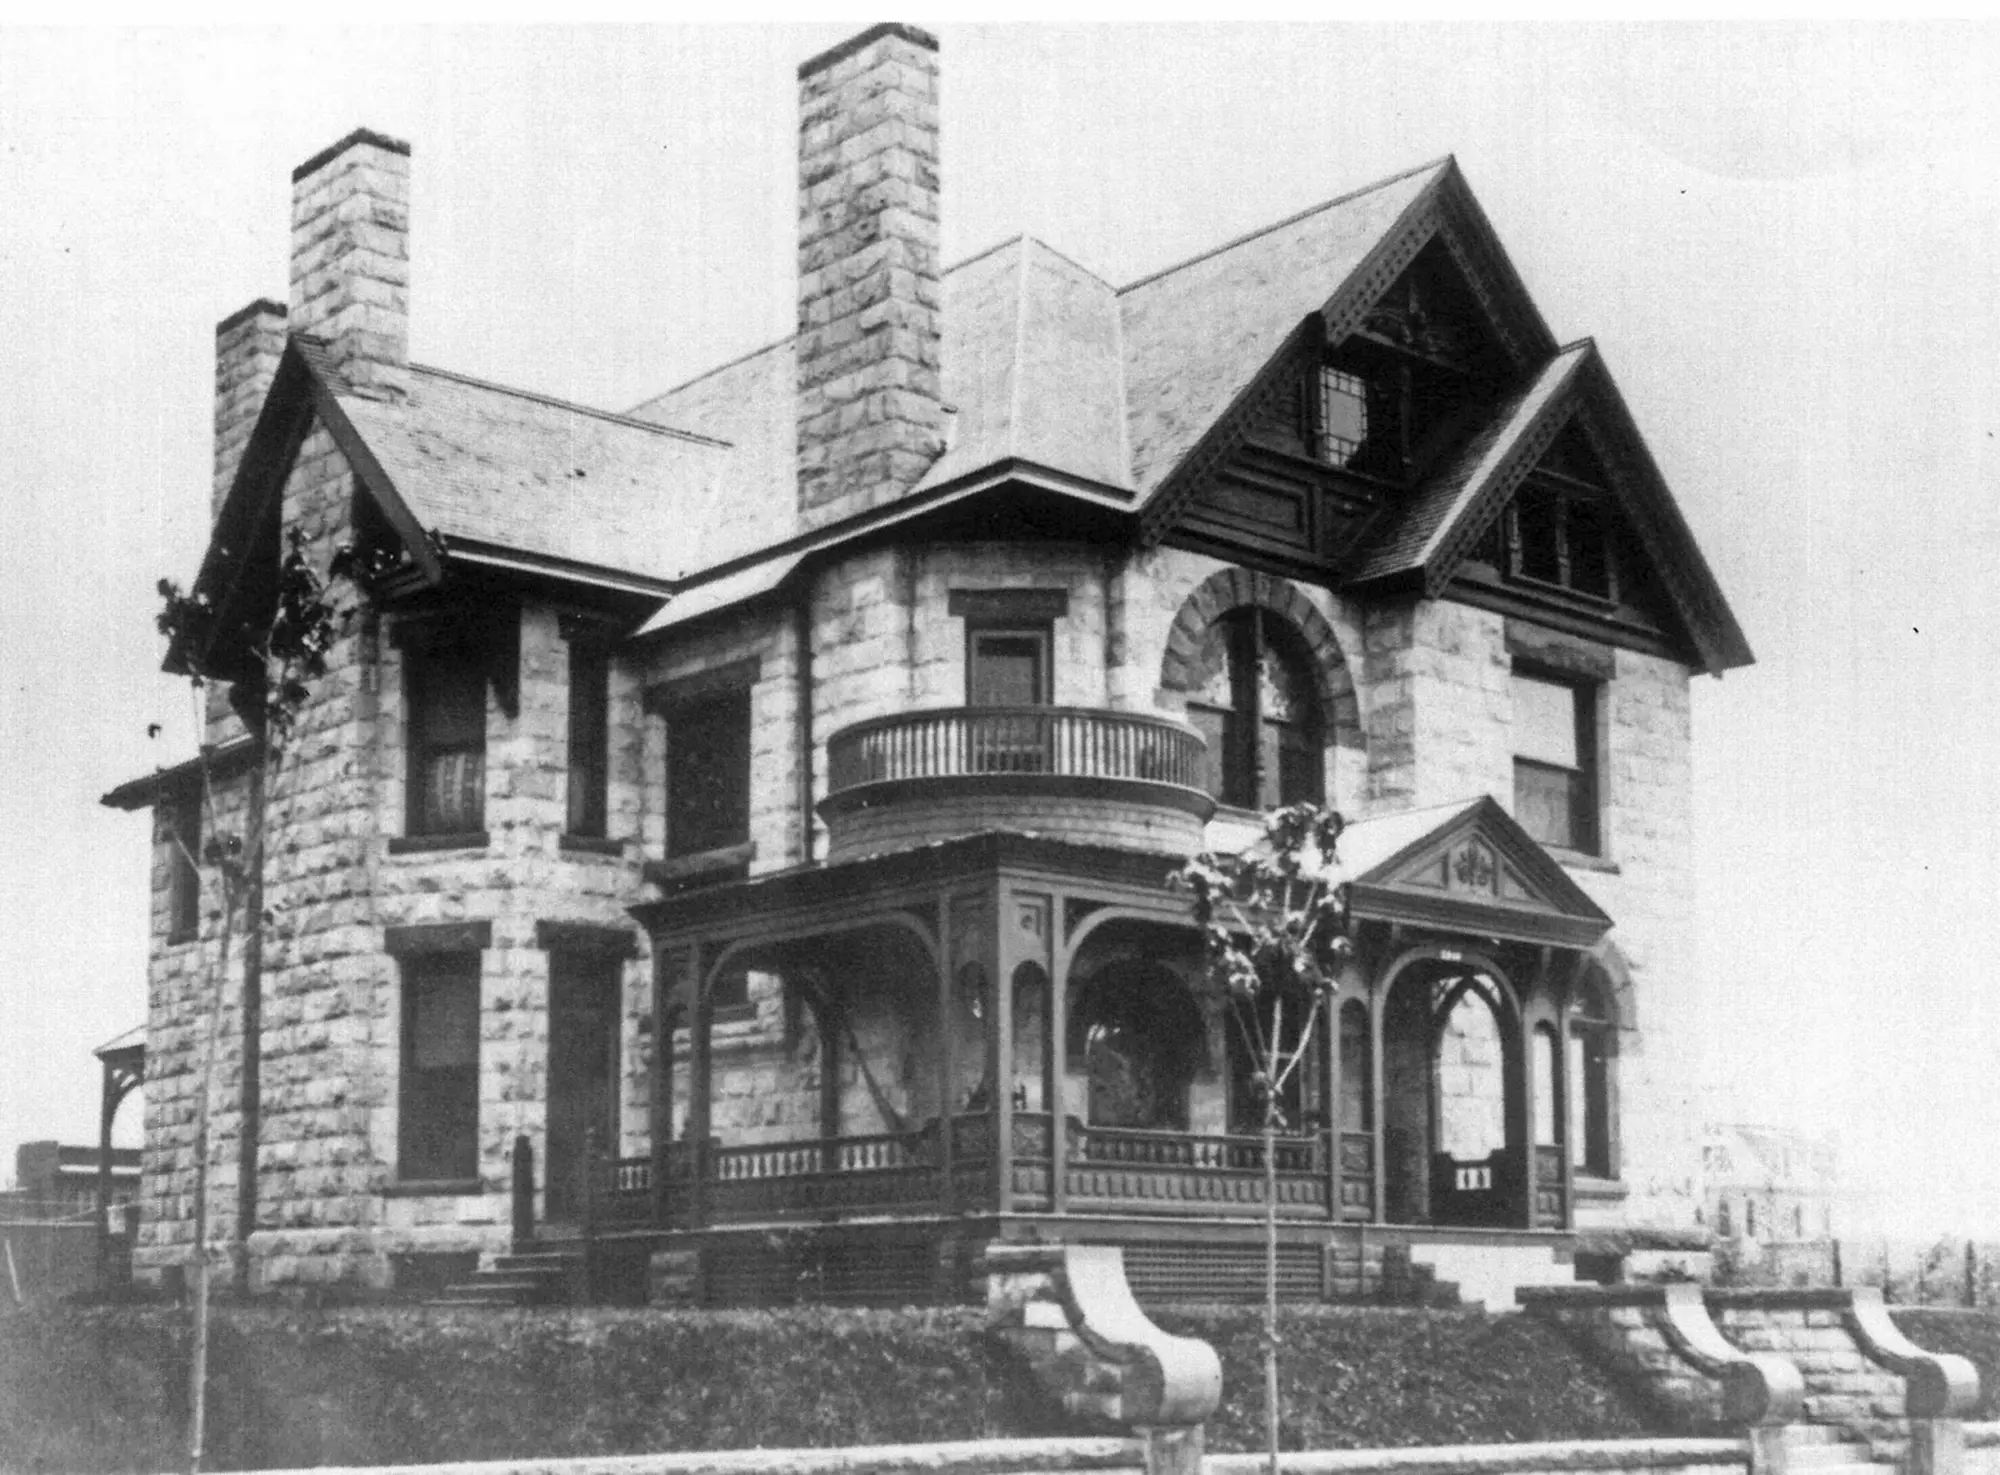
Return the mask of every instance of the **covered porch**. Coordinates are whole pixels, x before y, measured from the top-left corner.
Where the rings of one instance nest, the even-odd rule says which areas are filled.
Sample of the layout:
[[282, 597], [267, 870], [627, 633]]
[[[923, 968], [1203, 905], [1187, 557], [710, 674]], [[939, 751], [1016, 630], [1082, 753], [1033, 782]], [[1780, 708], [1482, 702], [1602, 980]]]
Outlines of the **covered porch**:
[[[1249, 1243], [1264, 1212], [1265, 1161], [1247, 1060], [1223, 1017], [1197, 990], [1201, 948], [1183, 897], [1165, 884], [1178, 859], [999, 832], [684, 893], [639, 909], [656, 955], [649, 1150], [597, 1163], [585, 1208], [589, 1234], [714, 1247], [841, 1225], [935, 1262], [940, 1244], [970, 1234], [1124, 1242], [1160, 1263], [1200, 1264], [1177, 1248]], [[1352, 826], [1342, 848], [1353, 883], [1358, 952], [1285, 1100], [1286, 1129], [1275, 1144], [1276, 1205], [1301, 1295], [1367, 1263], [1361, 1246], [1412, 1242], [1408, 1230], [1568, 1245], [1573, 1203], [1570, 1022], [1578, 978], [1610, 922], [1491, 800]], [[779, 982], [785, 1023], [759, 1100], [718, 1088], [718, 1003], [746, 969]]]

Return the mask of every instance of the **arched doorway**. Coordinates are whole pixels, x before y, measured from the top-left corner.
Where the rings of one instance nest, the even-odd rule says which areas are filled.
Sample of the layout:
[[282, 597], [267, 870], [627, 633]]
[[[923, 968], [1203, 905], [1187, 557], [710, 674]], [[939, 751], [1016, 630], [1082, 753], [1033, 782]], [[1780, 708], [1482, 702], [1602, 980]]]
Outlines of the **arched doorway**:
[[1092, 1126], [1185, 1131], [1190, 1127], [1192, 1086], [1208, 1065], [1207, 1033], [1202, 1014], [1180, 977], [1163, 964], [1138, 958], [1118, 958], [1091, 974], [1076, 990], [1070, 1011], [1065, 1050], [1072, 1078], [1071, 1105], [1084, 1105], [1085, 1120]]
[[1383, 1144], [1387, 1217], [1390, 1221], [1473, 1227], [1526, 1227], [1526, 1097], [1519, 1008], [1508, 980], [1491, 964], [1436, 957], [1412, 960], [1394, 976], [1383, 1013]]

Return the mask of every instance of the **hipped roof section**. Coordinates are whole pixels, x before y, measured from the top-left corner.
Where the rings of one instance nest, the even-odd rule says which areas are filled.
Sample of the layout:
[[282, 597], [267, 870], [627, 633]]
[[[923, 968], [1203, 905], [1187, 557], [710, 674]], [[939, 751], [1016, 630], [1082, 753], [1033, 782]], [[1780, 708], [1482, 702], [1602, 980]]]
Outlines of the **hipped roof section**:
[[295, 334], [209, 552], [246, 547], [269, 506], [287, 427], [307, 406], [319, 413], [428, 583], [440, 576], [439, 555], [526, 569], [664, 600], [641, 630], [658, 630], [775, 590], [818, 550], [1007, 483], [1032, 485], [1136, 517], [1148, 540], [1169, 529], [1263, 376], [1313, 327], [1337, 338], [1355, 325], [1423, 244], [1445, 231], [1496, 318], [1496, 328], [1527, 381], [1462, 452], [1385, 523], [1351, 567], [1362, 588], [1411, 584], [1435, 595], [1539, 449], [1551, 417], [1583, 413], [1626, 471], [1623, 509], [1655, 558], [1710, 670], [1748, 661], [1740, 631], [1592, 348], [1557, 348], [1449, 157], [1348, 194], [1118, 290], [1037, 240], [1021, 236], [950, 268], [941, 278], [941, 364], [948, 447], [906, 496], [845, 523], [806, 530], [796, 507], [796, 346], [782, 339], [617, 415], [414, 365], [401, 402], [364, 397], [343, 383], [315, 340]]

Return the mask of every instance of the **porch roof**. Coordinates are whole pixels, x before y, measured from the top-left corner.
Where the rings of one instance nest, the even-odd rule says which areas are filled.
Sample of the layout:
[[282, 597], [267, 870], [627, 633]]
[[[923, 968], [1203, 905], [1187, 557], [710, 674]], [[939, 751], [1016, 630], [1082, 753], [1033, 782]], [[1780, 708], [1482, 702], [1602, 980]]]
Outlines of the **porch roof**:
[[1491, 797], [1484, 797], [1356, 822], [1342, 834], [1338, 854], [1350, 879], [1350, 901], [1355, 919], [1398, 922], [1485, 937], [1574, 948], [1590, 948], [1610, 930], [1613, 922], [1551, 854], [1539, 844]]
[[1166, 889], [1167, 878], [1180, 862], [1170, 855], [1079, 844], [1021, 832], [993, 830], [855, 860], [797, 866], [728, 883], [682, 891], [627, 909], [656, 939], [724, 931], [740, 937], [829, 903], [850, 906], [863, 894], [888, 911], [908, 905], [911, 892], [928, 892], [968, 877], [1006, 869], [1108, 883], [1185, 906]]

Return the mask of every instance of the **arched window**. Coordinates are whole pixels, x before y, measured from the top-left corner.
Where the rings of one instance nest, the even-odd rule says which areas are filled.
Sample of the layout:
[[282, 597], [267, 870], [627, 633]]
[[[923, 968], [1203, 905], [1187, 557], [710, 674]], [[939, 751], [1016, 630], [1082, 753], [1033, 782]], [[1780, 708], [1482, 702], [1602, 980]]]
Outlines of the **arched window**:
[[1268, 809], [1287, 804], [1324, 801], [1323, 722], [1311, 662], [1302, 638], [1288, 622], [1254, 605], [1226, 612], [1205, 631], [1188, 705], [1188, 718], [1206, 740], [1206, 788], [1221, 802], [1239, 807]]
[[1568, 1072], [1569, 1143], [1574, 1171], [1601, 1178], [1617, 1177], [1612, 1126], [1612, 1067], [1615, 1056], [1616, 1029], [1600, 975], [1588, 977], [1573, 1010], [1570, 1026]]

